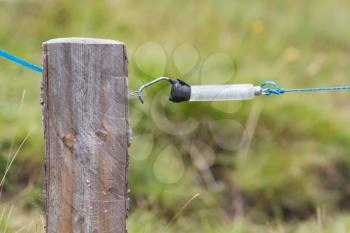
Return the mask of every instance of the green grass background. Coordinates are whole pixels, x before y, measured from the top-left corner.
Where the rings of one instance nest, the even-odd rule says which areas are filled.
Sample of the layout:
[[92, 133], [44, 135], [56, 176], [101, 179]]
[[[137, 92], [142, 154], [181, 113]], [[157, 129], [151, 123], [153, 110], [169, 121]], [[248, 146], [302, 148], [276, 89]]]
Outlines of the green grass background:
[[[298, 233], [323, 232], [350, 232], [350, 143], [349, 92], [328, 93], [288, 94], [277, 97], [260, 97], [247, 102], [201, 103], [177, 105], [166, 102], [168, 96], [164, 84], [147, 89], [146, 104], [141, 106], [136, 99], [130, 99], [130, 109], [134, 138], [130, 153], [130, 172], [131, 206], [128, 227], [130, 233], [181, 232], [247, 233], [252, 232], [294, 232]], [[181, 78], [191, 83], [260, 83], [267, 80], [274, 80], [284, 87], [307, 87], [349, 85], [350, 55], [350, 2], [346, 0], [263, 0], [164, 1], [146, 0], [0, 0], [0, 48], [15, 54], [37, 64], [41, 64], [41, 43], [49, 39], [60, 37], [92, 37], [116, 39], [126, 43], [130, 62], [129, 86], [132, 91], [142, 83], [161, 75]], [[0, 177], [5, 177], [0, 200], [0, 232], [43, 232], [43, 160], [44, 150], [40, 100], [41, 75], [0, 58]], [[174, 135], [162, 116], [166, 116], [169, 122], [178, 122], [175, 132], [191, 131], [182, 135]], [[210, 166], [199, 166], [198, 157], [210, 161]], [[197, 143], [199, 150], [191, 153], [192, 143]], [[243, 134], [250, 140], [240, 143]], [[165, 181], [175, 181], [169, 185], [158, 177], [164, 177]], [[198, 198], [190, 199], [198, 193]]]

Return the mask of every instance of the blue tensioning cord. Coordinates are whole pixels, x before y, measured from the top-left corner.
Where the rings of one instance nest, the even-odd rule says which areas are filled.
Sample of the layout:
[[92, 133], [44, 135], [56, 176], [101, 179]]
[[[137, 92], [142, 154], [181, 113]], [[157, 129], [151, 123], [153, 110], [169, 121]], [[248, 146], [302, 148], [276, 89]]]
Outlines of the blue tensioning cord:
[[[287, 89], [279, 87], [275, 82], [271, 81], [267, 81], [260, 85], [262, 89], [262, 95], [270, 96], [271, 95], [280, 95], [286, 93], [308, 92], [325, 91], [333, 91], [346, 90], [350, 90], [350, 86], [327, 87], [315, 88], [292, 89]], [[33, 70], [37, 72], [42, 73], [43, 71], [42, 67], [37, 66], [28, 62], [9, 53], [3, 50], [0, 50], [0, 56], [1, 56], [9, 60], [19, 64], [25, 67]]]
[[346, 90], [350, 90], [350, 86], [327, 87], [316, 88], [312, 88], [292, 89], [287, 89], [279, 87], [275, 82], [271, 81], [267, 81], [259, 86], [263, 88], [263, 93], [261, 94], [269, 96], [270, 95], [278, 95], [286, 93], [308, 92], [325, 91], [333, 91]]
[[43, 71], [44, 70], [40, 67], [32, 64], [26, 61], [11, 54], [3, 50], [0, 50], [0, 56], [1, 56], [9, 60], [19, 64], [25, 67], [33, 70], [37, 72], [42, 73]]

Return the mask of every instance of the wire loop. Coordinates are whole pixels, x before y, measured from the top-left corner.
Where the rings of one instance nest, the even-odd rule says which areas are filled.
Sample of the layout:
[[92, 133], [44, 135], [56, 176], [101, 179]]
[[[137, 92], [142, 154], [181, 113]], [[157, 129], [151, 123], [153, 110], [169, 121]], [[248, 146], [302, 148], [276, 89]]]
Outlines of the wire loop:
[[278, 86], [279, 85], [272, 81], [268, 81], [263, 83], [259, 86], [263, 89], [262, 90], [261, 95], [265, 95], [268, 96], [274, 94], [279, 95], [285, 93], [286, 91], [285, 89]]

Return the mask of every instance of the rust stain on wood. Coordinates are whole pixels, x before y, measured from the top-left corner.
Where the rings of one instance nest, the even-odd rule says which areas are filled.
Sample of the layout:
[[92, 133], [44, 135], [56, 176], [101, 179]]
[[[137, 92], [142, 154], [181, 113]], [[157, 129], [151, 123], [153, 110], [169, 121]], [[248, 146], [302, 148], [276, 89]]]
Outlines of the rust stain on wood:
[[76, 137], [74, 135], [70, 134], [69, 134], [65, 136], [64, 135], [63, 140], [64, 144], [68, 147], [71, 148], [73, 147], [76, 141]]

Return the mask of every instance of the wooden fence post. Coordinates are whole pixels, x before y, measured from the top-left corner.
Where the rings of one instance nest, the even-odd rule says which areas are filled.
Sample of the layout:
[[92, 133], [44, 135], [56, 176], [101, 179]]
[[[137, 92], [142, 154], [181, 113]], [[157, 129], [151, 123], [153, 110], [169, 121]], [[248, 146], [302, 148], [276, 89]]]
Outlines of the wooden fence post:
[[109, 232], [126, 233], [125, 223], [128, 209], [128, 189], [127, 185], [128, 163], [128, 147], [130, 140], [128, 113], [127, 60], [126, 49], [123, 43], [111, 40], [82, 38], [64, 38], [46, 41], [43, 45], [43, 64], [44, 70], [42, 90], [43, 114], [43, 120], [46, 152], [45, 156], [46, 208], [46, 233], [105, 233]]

